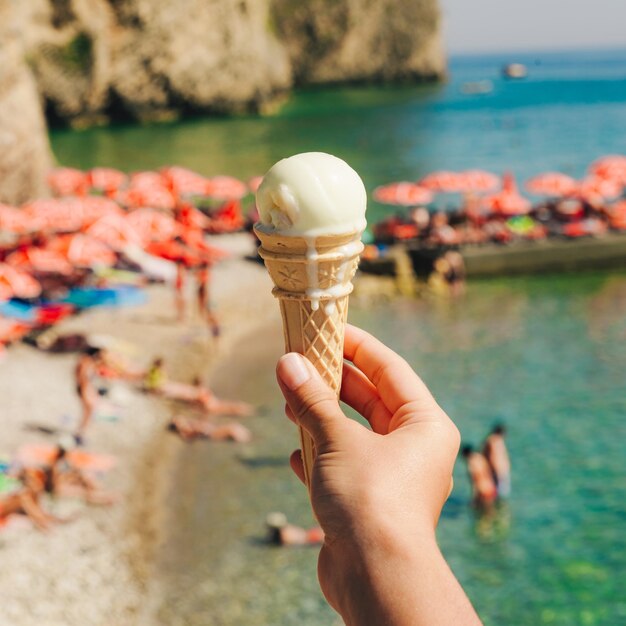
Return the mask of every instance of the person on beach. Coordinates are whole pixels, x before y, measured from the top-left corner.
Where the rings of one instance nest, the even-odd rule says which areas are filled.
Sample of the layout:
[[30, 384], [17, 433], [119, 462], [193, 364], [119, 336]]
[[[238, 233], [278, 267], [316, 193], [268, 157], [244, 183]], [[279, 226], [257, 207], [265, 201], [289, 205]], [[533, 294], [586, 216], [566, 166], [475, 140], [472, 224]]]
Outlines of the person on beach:
[[197, 303], [200, 316], [207, 321], [213, 337], [217, 339], [221, 331], [218, 318], [211, 306], [209, 289], [211, 277], [209, 263], [203, 263], [197, 271], [196, 275], [197, 283]]
[[[293, 352], [283, 356], [277, 364], [277, 378], [287, 403], [286, 415], [313, 437], [317, 454], [312, 473], [310, 493], [312, 508], [325, 536], [319, 557], [318, 576], [324, 596], [348, 626], [380, 625], [415, 626], [438, 624], [477, 625], [481, 622], [437, 546], [435, 530], [443, 506], [452, 488], [452, 473], [459, 446], [460, 433], [407, 362], [368, 333], [348, 325], [345, 336], [344, 356], [351, 363], [344, 366], [341, 399], [368, 420], [371, 430], [344, 415], [334, 394], [307, 359]], [[299, 450], [291, 455], [291, 466], [298, 477], [304, 482], [304, 470]]]
[[287, 518], [282, 512], [274, 512], [267, 515], [266, 520], [266, 524], [268, 532], [267, 539], [269, 544], [280, 546], [302, 546], [319, 545], [323, 543], [324, 539], [324, 533], [321, 528], [317, 526], [307, 529], [293, 525], [288, 523]]
[[185, 441], [192, 441], [196, 439], [208, 439], [214, 441], [225, 441], [229, 440], [239, 443], [246, 443], [252, 440], [251, 432], [244, 426], [238, 423], [231, 422], [231, 423], [220, 425], [201, 419], [194, 418], [186, 416], [173, 416], [168, 424], [167, 429], [177, 434]]
[[67, 460], [67, 452], [71, 447], [68, 442], [61, 441], [57, 445], [54, 457], [50, 464], [44, 469], [45, 483], [45, 491], [51, 495], [61, 497], [83, 499], [87, 504], [102, 505], [111, 505], [119, 500], [119, 495], [104, 489], [92, 478], [82, 471], [71, 466]]
[[182, 323], [185, 319], [186, 311], [185, 290], [187, 270], [183, 261], [178, 261], [176, 264], [176, 275], [174, 283], [175, 303], [178, 323]]
[[476, 451], [470, 444], [463, 446], [462, 455], [466, 462], [469, 477], [472, 489], [472, 503], [478, 510], [486, 510], [491, 508], [494, 504], [498, 494], [496, 485], [491, 467], [484, 455]]
[[80, 354], [75, 370], [76, 390], [80, 400], [82, 413], [79, 424], [74, 436], [75, 440], [78, 445], [83, 445], [85, 432], [92, 421], [99, 395], [93, 379], [97, 373], [97, 365], [101, 349], [93, 347], [88, 347]]
[[23, 515], [30, 519], [37, 528], [42, 531], [48, 531], [53, 524], [69, 521], [57, 517], [47, 512], [42, 508], [40, 500], [45, 491], [45, 474], [43, 470], [32, 468], [24, 468], [18, 476], [23, 486], [18, 490], [0, 498], [0, 525], [6, 521], [10, 515]]
[[175, 381], [169, 381], [163, 359], [158, 357], [153, 362], [144, 379], [144, 389], [148, 392], [157, 394], [171, 400], [186, 402], [199, 405], [205, 413], [212, 415], [228, 415], [242, 417], [251, 416], [254, 412], [254, 407], [246, 402], [217, 398], [208, 387], [204, 385], [199, 377], [195, 377], [191, 385]]
[[499, 498], [507, 498], [510, 494], [510, 489], [511, 485], [510, 476], [511, 469], [509, 456], [505, 441], [506, 429], [503, 423], [496, 423], [485, 441], [483, 448], [483, 453], [491, 468], [496, 484]]

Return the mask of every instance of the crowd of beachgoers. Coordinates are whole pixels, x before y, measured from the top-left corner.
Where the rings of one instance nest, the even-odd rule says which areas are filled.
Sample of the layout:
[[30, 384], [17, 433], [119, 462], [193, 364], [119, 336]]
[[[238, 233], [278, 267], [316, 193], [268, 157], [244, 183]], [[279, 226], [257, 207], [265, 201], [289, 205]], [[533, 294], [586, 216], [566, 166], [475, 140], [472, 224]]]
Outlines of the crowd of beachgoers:
[[[237, 232], [247, 225], [241, 200], [251, 193], [250, 186], [230, 177], [207, 178], [183, 168], [172, 167], [156, 172], [140, 172], [130, 176], [113, 169], [97, 168], [87, 172], [64, 168], [50, 172], [49, 183], [53, 196], [15, 207], [0, 204], [0, 344], [3, 358], [10, 361], [10, 344], [20, 341], [41, 352], [76, 355], [72, 381], [81, 412], [75, 423], [40, 430], [48, 438], [20, 446], [0, 463], [0, 527], [24, 517], [43, 532], [62, 520], [47, 509], [44, 497], [83, 499], [87, 504], [112, 505], [119, 495], [104, 488], [99, 479], [115, 465], [115, 459], [94, 449], [90, 431], [112, 385], [126, 384], [146, 394], [180, 407], [168, 419], [167, 428], [186, 442], [198, 439], [249, 442], [251, 431], [236, 420], [225, 422], [214, 417], [246, 417], [255, 413], [252, 406], [241, 401], [218, 398], [198, 375], [189, 382], [171, 379], [163, 357], [156, 357], [149, 363], [137, 362], [118, 349], [115, 337], [85, 332], [62, 332], [57, 329], [62, 321], [86, 310], [137, 304], [146, 299], [145, 289], [151, 282], [171, 285], [173, 320], [183, 326], [192, 313], [200, 320], [208, 340], [218, 345], [222, 329], [211, 288], [213, 267], [231, 254], [226, 249], [206, 242], [206, 235]], [[193, 292], [193, 308], [188, 300]]]
[[[513, 174], [507, 173], [501, 178], [489, 172], [478, 170], [462, 172], [435, 171], [415, 183], [403, 182], [390, 184], [377, 188], [373, 195], [379, 202], [409, 208], [374, 224], [373, 231], [376, 242], [385, 244], [408, 240], [417, 245], [440, 247], [490, 243], [505, 244], [521, 240], [543, 240], [554, 237], [574, 238], [603, 235], [609, 231], [626, 231], [626, 201], [622, 198], [626, 185], [626, 156], [610, 155], [599, 159], [590, 165], [588, 175], [580, 181], [560, 172], [545, 172], [526, 181], [525, 189], [539, 199], [534, 203], [520, 193]], [[460, 194], [462, 202], [445, 210], [437, 210], [436, 194]], [[377, 250], [369, 249], [369, 253], [374, 256]]]

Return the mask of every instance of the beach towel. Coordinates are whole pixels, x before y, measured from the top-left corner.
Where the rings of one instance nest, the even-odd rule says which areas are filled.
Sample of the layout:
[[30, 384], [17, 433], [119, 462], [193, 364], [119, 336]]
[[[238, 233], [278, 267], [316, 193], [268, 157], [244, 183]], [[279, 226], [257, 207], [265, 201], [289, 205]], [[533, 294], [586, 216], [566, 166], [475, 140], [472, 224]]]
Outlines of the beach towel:
[[[101, 453], [90, 452], [80, 449], [76, 449], [68, 452], [66, 456], [68, 463], [75, 468], [86, 471], [102, 473], [109, 471], [117, 464], [117, 460], [114, 456]], [[53, 459], [57, 448], [54, 444], [42, 443], [23, 444], [18, 450], [15, 456], [14, 462], [21, 465], [30, 466], [34, 465], [39, 466], [49, 465]]]
[[62, 302], [71, 304], [79, 308], [90, 308], [100, 306], [118, 307], [142, 304], [147, 301], [147, 296], [141, 289], [131, 286], [119, 286], [110, 288], [82, 287], [72, 289]]

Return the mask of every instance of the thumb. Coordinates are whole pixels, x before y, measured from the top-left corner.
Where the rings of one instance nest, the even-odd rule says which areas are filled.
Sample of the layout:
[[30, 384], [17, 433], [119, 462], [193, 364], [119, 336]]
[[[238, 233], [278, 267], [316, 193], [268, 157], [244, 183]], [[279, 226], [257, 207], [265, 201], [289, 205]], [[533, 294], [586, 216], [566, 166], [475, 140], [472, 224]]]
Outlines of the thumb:
[[346, 418], [341, 410], [335, 393], [323, 380], [308, 359], [297, 353], [288, 353], [279, 359], [276, 370], [277, 378], [283, 394], [297, 424], [306, 430], [312, 437], [318, 450], [334, 440]]

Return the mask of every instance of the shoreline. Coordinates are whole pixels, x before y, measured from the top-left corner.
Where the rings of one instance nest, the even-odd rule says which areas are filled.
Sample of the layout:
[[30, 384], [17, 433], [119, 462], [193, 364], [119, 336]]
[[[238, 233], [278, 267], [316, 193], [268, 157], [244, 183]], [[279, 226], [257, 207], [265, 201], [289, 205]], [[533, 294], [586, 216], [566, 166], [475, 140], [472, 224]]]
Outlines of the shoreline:
[[[0, 532], [0, 557], [5, 565], [0, 572], [0, 622], [68, 626], [72, 624], [149, 624], [155, 556], [163, 539], [172, 471], [184, 444], [167, 435], [164, 427], [172, 411], [185, 408], [142, 393], [129, 384], [113, 383], [111, 389], [121, 388], [123, 403], [117, 423], [96, 419], [89, 432], [85, 448], [117, 456], [118, 464], [103, 481], [106, 486], [120, 492], [122, 500], [111, 507], [92, 507], [73, 501], [44, 501], [45, 508], [60, 516], [78, 514], [76, 520], [43, 533], [16, 525]], [[147, 288], [148, 302], [137, 308], [89, 311], [64, 321], [58, 328], [60, 333], [73, 332], [108, 334], [135, 347], [134, 358], [145, 366], [157, 353], [164, 356], [173, 380], [187, 380], [200, 373], [205, 381], [243, 336], [278, 312], [270, 295], [271, 285], [263, 267], [241, 259], [253, 242], [245, 236], [219, 237], [214, 243], [232, 251], [234, 258], [215, 268], [212, 291], [224, 332], [216, 349], [205, 325], [199, 322], [194, 310], [192, 320], [182, 325], [174, 324], [171, 288], [162, 284]], [[4, 431], [0, 452], [5, 457], [26, 442], [54, 442], [59, 436], [47, 437], [39, 432], [24, 432], [29, 423], [68, 432], [78, 415], [78, 402], [73, 391], [73, 371], [76, 355], [48, 355], [21, 343], [11, 348], [0, 366], [0, 392], [8, 400], [3, 419]], [[33, 389], [30, 380], [35, 380], [39, 389]], [[190, 311], [196, 302], [189, 298]]]

